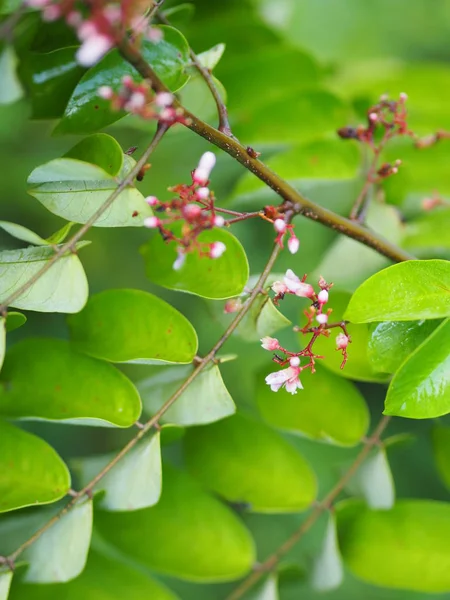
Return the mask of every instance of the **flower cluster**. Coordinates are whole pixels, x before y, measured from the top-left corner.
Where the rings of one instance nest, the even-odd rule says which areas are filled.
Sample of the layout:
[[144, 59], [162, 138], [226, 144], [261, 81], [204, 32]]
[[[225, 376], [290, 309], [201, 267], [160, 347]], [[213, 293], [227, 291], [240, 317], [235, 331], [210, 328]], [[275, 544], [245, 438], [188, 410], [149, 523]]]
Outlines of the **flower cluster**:
[[122, 87], [116, 92], [109, 86], [102, 86], [98, 89], [98, 93], [101, 98], [110, 101], [111, 108], [115, 111], [124, 110], [132, 114], [138, 115], [142, 118], [148, 120], [156, 120], [167, 125], [172, 125], [176, 123], [180, 123], [187, 124], [187, 120], [184, 116], [184, 112], [182, 108], [173, 106], [175, 98], [171, 93], [167, 92], [154, 93], [150, 86], [145, 82], [136, 82], [129, 76], [127, 75], [122, 78]]
[[[323, 310], [329, 299], [329, 291], [332, 286], [321, 277], [318, 283], [319, 290], [316, 292], [311, 284], [306, 283], [306, 275], [301, 280], [290, 268], [286, 273], [282, 282], [277, 281], [270, 287], [275, 293], [274, 303], [277, 303], [288, 294], [311, 299], [312, 304], [305, 312], [307, 323], [303, 328], [296, 327], [295, 330], [311, 337], [307, 345], [298, 352], [292, 352], [281, 346], [278, 339], [266, 336], [261, 339], [262, 347], [267, 350], [275, 353], [273, 359], [277, 364], [286, 368], [269, 374], [264, 381], [270, 386], [272, 391], [277, 391], [283, 387], [292, 394], [296, 394], [298, 389], [303, 389], [300, 378], [302, 371], [309, 368], [313, 373], [315, 369], [315, 360], [324, 357], [314, 353], [313, 348], [315, 341], [321, 336], [329, 337], [331, 329], [340, 327], [341, 331], [336, 338], [336, 350], [341, 351], [343, 356], [342, 369], [347, 361], [347, 347], [351, 340], [344, 321], [333, 323], [328, 322], [332, 309]], [[307, 358], [305, 364], [301, 364], [301, 358]]]
[[[180, 184], [168, 189], [177, 196], [165, 203], [154, 196], [147, 196], [146, 201], [156, 212], [167, 214], [165, 219], [155, 216], [149, 217], [144, 220], [144, 225], [149, 228], [158, 229], [166, 242], [177, 242], [177, 258], [172, 266], [176, 270], [181, 269], [189, 252], [197, 251], [200, 255], [214, 259], [220, 257], [226, 250], [225, 243], [218, 241], [210, 243], [199, 241], [198, 237], [201, 232], [216, 227], [222, 227], [225, 223], [224, 217], [216, 214], [214, 193], [207, 187], [211, 171], [215, 164], [215, 155], [211, 152], [206, 152], [201, 158], [197, 167], [192, 173], [192, 184]], [[178, 237], [169, 227], [177, 222], [182, 222], [181, 232]]]
[[289, 236], [287, 244], [289, 250], [292, 254], [296, 254], [300, 245], [300, 240], [295, 236], [293, 225], [286, 222], [286, 216], [280, 211], [280, 207], [277, 207], [269, 205], [264, 208], [264, 211], [261, 215], [263, 219], [272, 223], [276, 233], [276, 237], [275, 241], [282, 249], [284, 246], [284, 238], [287, 233]]
[[[93, 0], [87, 3], [76, 0], [25, 0], [28, 6], [41, 10], [43, 21], [53, 21], [64, 17], [68, 25], [74, 28], [81, 43], [76, 55], [78, 63], [84, 66], [91, 66], [97, 62], [130, 30], [134, 37], [143, 37], [155, 43], [159, 42], [162, 36], [161, 30], [152, 26], [148, 23], [145, 13], [148, 3], [141, 0], [123, 0], [119, 2], [109, 2], [105, 0]], [[86, 4], [89, 9], [89, 13], [86, 17]]]

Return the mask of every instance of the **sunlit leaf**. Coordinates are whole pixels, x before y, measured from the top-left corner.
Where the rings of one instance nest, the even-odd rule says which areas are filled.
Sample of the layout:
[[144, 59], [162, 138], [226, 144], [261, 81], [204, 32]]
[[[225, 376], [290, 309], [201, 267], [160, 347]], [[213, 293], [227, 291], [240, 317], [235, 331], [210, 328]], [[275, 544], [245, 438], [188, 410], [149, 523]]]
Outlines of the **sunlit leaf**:
[[394, 376], [388, 390], [385, 403], [385, 414], [418, 419], [438, 417], [450, 412], [450, 320], [447, 319], [420, 345], [402, 365]]
[[315, 374], [311, 374], [310, 370], [303, 371], [301, 378], [304, 389], [299, 391], [297, 395], [288, 394], [283, 388], [275, 394], [264, 381], [268, 368], [258, 375], [258, 379], [256, 387], [256, 398], [261, 414], [266, 421], [273, 426], [294, 433], [340, 445], [351, 446], [357, 444], [366, 433], [369, 425], [369, 412], [362, 395], [353, 384], [324, 369], [318, 367]]
[[23, 90], [16, 71], [17, 63], [17, 58], [14, 50], [12, 46], [5, 46], [0, 54], [0, 79], [2, 83], [0, 90], [0, 105], [9, 104], [19, 100], [23, 95]]
[[104, 291], [91, 297], [83, 310], [68, 320], [74, 346], [81, 351], [93, 356], [114, 362], [153, 362], [191, 363], [197, 351], [198, 342], [196, 333], [189, 321], [173, 307], [156, 296], [140, 290], [121, 289]]
[[269, 575], [263, 582], [261, 585], [256, 586], [256, 588], [251, 590], [250, 593], [245, 596], [245, 600], [279, 600], [278, 587], [278, 579], [276, 575]]
[[240, 577], [249, 571], [254, 560], [254, 545], [249, 533], [234, 513], [215, 498], [204, 491], [201, 486], [185, 473], [165, 465], [163, 472], [163, 489], [160, 501], [153, 507], [137, 511], [114, 513], [99, 511], [96, 515], [96, 525], [104, 538], [115, 545], [123, 552], [155, 571], [172, 575], [179, 578], [203, 582], [232, 580]]
[[[236, 409], [235, 405], [224, 383], [218, 365], [207, 367], [194, 380], [162, 417], [161, 421], [186, 426], [213, 422], [224, 418], [234, 413]], [[137, 386], [142, 398], [145, 411], [154, 415], [192, 373], [194, 367], [190, 366], [164, 368], [158, 373], [138, 382]]]
[[[88, 294], [88, 285], [85, 273], [78, 256], [72, 253], [68, 253], [51, 266], [50, 269], [17, 298], [10, 305], [18, 308], [43, 312], [58, 312], [71, 313], [80, 311], [87, 300]], [[0, 252], [0, 303], [4, 301], [43, 268], [55, 253], [55, 248], [48, 247], [32, 247], [16, 250], [5, 250]], [[80, 242], [76, 247], [81, 248], [84, 243]]]
[[197, 55], [197, 58], [202, 66], [211, 72], [221, 59], [226, 47], [224, 43], [220, 43]]
[[332, 590], [340, 586], [344, 578], [343, 565], [338, 545], [336, 523], [334, 515], [330, 513], [324, 538], [319, 555], [315, 556], [311, 576], [311, 584], [314, 589], [321, 592]]
[[363, 463], [347, 485], [346, 488], [351, 495], [363, 497], [370, 508], [377, 509], [389, 509], [393, 507], [395, 500], [395, 493], [394, 482], [388, 460], [384, 449], [376, 449]]
[[8, 600], [10, 586], [12, 580], [13, 574], [12, 570], [0, 569], [0, 600]]
[[133, 385], [123, 374], [110, 364], [77, 352], [66, 341], [46, 338], [25, 339], [15, 345], [8, 351], [1, 374], [0, 399], [0, 414], [10, 418], [34, 418], [80, 422], [99, 425], [106, 423], [128, 428], [139, 418], [141, 407], [139, 396]]
[[408, 222], [405, 229], [405, 236], [402, 245], [413, 252], [427, 250], [430, 254], [444, 251], [450, 249], [450, 237], [448, 234], [450, 227], [450, 209], [434, 210]]
[[314, 501], [317, 491], [317, 485], [314, 473], [304, 458], [286, 441], [268, 426], [240, 413], [211, 425], [189, 429], [183, 439], [188, 468], [203, 484], [232, 502], [247, 502], [253, 511], [270, 513], [285, 512], [297, 512], [305, 509]]
[[65, 496], [70, 487], [70, 477], [67, 467], [57, 453], [45, 442], [39, 438], [12, 425], [0, 420], [0, 512], [3, 512], [31, 505], [53, 502]]

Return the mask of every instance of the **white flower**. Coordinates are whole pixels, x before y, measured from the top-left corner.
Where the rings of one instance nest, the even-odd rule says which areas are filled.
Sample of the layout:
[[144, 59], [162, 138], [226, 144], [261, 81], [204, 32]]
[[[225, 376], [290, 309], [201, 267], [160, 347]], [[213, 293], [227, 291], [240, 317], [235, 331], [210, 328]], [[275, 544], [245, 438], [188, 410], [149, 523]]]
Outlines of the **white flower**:
[[265, 379], [266, 383], [270, 386], [271, 390], [277, 392], [284, 384], [286, 391], [292, 394], [296, 394], [298, 389], [304, 389], [299, 378], [300, 368], [291, 366], [286, 369], [269, 374]]
[[314, 291], [313, 287], [309, 284], [302, 282], [298, 276], [290, 269], [288, 269], [284, 278], [284, 282], [290, 292], [300, 297], [304, 297], [311, 298], [314, 296]]
[[275, 281], [271, 287], [271, 289], [278, 295], [283, 295], [288, 292], [288, 288], [284, 283], [277, 281], [276, 282]]
[[205, 152], [200, 159], [198, 166], [195, 170], [193, 176], [194, 182], [200, 185], [204, 186], [208, 181], [212, 170], [215, 164], [216, 160], [215, 155], [211, 152]]

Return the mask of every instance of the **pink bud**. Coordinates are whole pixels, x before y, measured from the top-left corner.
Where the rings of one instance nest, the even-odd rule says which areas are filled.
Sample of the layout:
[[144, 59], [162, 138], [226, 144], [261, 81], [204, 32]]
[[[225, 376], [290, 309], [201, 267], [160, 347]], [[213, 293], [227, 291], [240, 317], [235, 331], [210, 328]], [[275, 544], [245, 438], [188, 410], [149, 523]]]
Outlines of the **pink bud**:
[[135, 92], [131, 94], [129, 99], [125, 105], [125, 109], [131, 112], [137, 112], [145, 106], [146, 102], [146, 97], [144, 93], [140, 92]]
[[324, 289], [320, 291], [318, 295], [318, 300], [320, 304], [324, 304], [328, 302], [329, 296], [328, 291], [325, 289]]
[[72, 11], [66, 15], [66, 23], [72, 27], [77, 28], [81, 26], [82, 22], [82, 14], [76, 11]]
[[262, 338], [261, 339], [261, 345], [263, 349], [270, 351], [278, 350], [280, 347], [279, 341], [275, 338], [269, 337], [270, 336], [266, 336]]
[[373, 122], [376, 122], [378, 119], [378, 115], [375, 113], [370, 113], [369, 116], [369, 120]]
[[79, 48], [76, 53], [76, 57], [77, 61], [80, 65], [89, 67], [98, 62], [113, 46], [113, 41], [105, 35], [97, 34], [86, 39]]
[[326, 324], [328, 320], [328, 315], [324, 313], [320, 313], [322, 314], [318, 314], [316, 317], [317, 322], [321, 325]]
[[174, 96], [171, 93], [167, 92], [160, 92], [156, 94], [155, 99], [155, 104], [160, 107], [166, 107], [171, 106], [174, 100]]
[[349, 342], [349, 338], [342, 332], [337, 335], [336, 340], [336, 348], [339, 349], [343, 349], [347, 348]]
[[209, 198], [210, 192], [210, 190], [206, 187], [199, 187], [201, 188], [197, 189], [195, 193], [197, 197], [201, 200], [205, 200]]
[[160, 226], [161, 222], [157, 217], [153, 216], [145, 218], [143, 223], [145, 227], [152, 228], [156, 228]]
[[150, 27], [147, 32], [146, 36], [148, 40], [156, 44], [160, 42], [163, 38], [163, 32], [162, 30], [155, 27]]
[[53, 4], [46, 6], [43, 10], [42, 15], [42, 19], [47, 22], [51, 22], [56, 20], [57, 19], [61, 16], [61, 9], [58, 5], [54, 4]]
[[242, 305], [242, 300], [239, 298], [229, 299], [225, 304], [224, 309], [225, 314], [226, 313], [233, 313], [237, 312], [241, 309]]
[[215, 164], [216, 160], [215, 155], [211, 152], [206, 152], [201, 157], [197, 168], [194, 172], [193, 179], [194, 177], [194, 182], [200, 185], [205, 185], [209, 179], [210, 174]]
[[134, 82], [133, 78], [129, 75], [126, 75], [122, 77], [122, 84], [126, 87], [133, 87], [134, 83]]
[[225, 220], [222, 216], [218, 215], [216, 215], [213, 222], [214, 226], [218, 227], [222, 227], [224, 225], [225, 221]]
[[113, 96], [114, 93], [111, 87], [107, 86], [101, 86], [98, 90], [98, 95], [102, 98], [106, 100], [110, 100]]
[[296, 254], [299, 248], [300, 244], [300, 242], [298, 238], [294, 235], [289, 238], [287, 245], [289, 250], [291, 254]]
[[200, 207], [196, 204], [191, 203], [183, 207], [182, 211], [185, 218], [190, 220], [198, 218], [201, 214], [202, 211]]
[[298, 357], [292, 357], [289, 362], [291, 367], [298, 367], [300, 364], [300, 358]]
[[146, 203], [150, 206], [155, 206], [160, 203], [156, 196], [149, 196], [145, 198]]
[[226, 251], [226, 247], [224, 243], [220, 242], [214, 242], [211, 246], [210, 253], [210, 257], [215, 259], [220, 257]]
[[286, 224], [284, 220], [280, 218], [278, 218], [273, 222], [275, 230], [279, 233], [284, 233], [286, 230]]
[[408, 95], [405, 93], [403, 92], [399, 94], [400, 101], [404, 102], [408, 99]]

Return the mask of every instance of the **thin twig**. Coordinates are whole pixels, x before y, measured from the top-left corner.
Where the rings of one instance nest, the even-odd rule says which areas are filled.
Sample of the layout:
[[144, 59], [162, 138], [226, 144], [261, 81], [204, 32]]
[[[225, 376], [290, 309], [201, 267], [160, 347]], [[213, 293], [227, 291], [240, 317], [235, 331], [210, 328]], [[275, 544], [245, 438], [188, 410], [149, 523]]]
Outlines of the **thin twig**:
[[238, 600], [248, 591], [265, 575], [276, 567], [281, 559], [292, 549], [315, 523], [324, 512], [330, 509], [333, 503], [353, 476], [357, 471], [367, 457], [373, 447], [379, 444], [381, 435], [387, 426], [390, 420], [390, 416], [383, 416], [377, 426], [372, 436], [368, 439], [353, 463], [323, 500], [315, 507], [309, 516], [291, 536], [271, 555], [247, 578], [225, 599], [228, 600]]
[[177, 390], [151, 418], [139, 428], [138, 432], [102, 470], [70, 500], [64, 508], [47, 522], [5, 559], [12, 565], [22, 552], [28, 548], [59, 520], [63, 516], [70, 511], [83, 496], [91, 494], [95, 485], [154, 427], [165, 413], [176, 401], [214, 358], [216, 354], [228, 339], [248, 312], [257, 298], [269, 275], [281, 249], [278, 245], [275, 245], [266, 265], [249, 297], [226, 330], [210, 351], [203, 359], [197, 360], [197, 365], [191, 374]]
[[158, 127], [158, 128], [152, 141], [132, 170], [127, 175], [114, 191], [79, 230], [71, 237], [69, 241], [62, 245], [40, 270], [36, 272], [33, 276], [6, 298], [0, 306], [0, 314], [4, 313], [7, 308], [24, 293], [46, 273], [65, 253], [75, 251], [75, 245], [113, 203], [125, 188], [130, 185], [156, 147], [168, 128], [165, 124]]
[[[358, 223], [345, 218], [313, 202], [305, 197], [270, 169], [262, 162], [249, 154], [247, 149], [235, 139], [226, 135], [203, 121], [182, 107], [179, 102], [175, 101], [174, 106], [183, 108], [186, 119], [186, 126], [205, 139], [223, 150], [239, 162], [277, 193], [287, 204], [286, 208], [291, 209], [294, 213], [323, 224], [374, 249], [381, 254], [396, 262], [414, 259], [414, 257], [402, 249], [367, 229]], [[130, 44], [128, 40], [123, 39], [117, 48], [124, 59], [132, 65], [143, 77], [151, 82], [152, 87], [155, 92], [165, 92], [169, 91], [140, 53], [136, 47]]]

